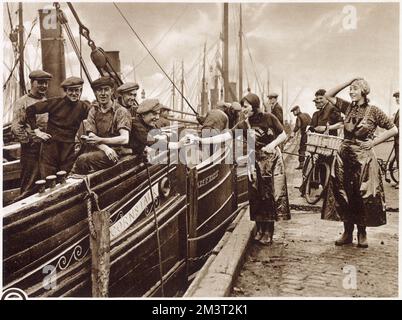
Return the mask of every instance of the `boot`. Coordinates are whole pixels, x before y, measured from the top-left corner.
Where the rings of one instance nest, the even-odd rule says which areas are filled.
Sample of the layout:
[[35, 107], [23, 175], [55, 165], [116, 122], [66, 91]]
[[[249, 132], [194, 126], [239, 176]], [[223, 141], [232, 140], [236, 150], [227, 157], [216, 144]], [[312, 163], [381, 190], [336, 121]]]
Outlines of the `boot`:
[[257, 231], [255, 236], [254, 239], [256, 241], [260, 241], [263, 235], [262, 231], [261, 222], [256, 222], [256, 227]]
[[266, 223], [265, 224], [265, 231], [262, 238], [261, 237], [260, 243], [264, 245], [271, 245], [273, 241], [274, 227], [274, 222], [268, 222]]
[[364, 226], [358, 226], [358, 244], [357, 246], [361, 248], [368, 248], [368, 243], [367, 238], [366, 227]]
[[346, 245], [347, 244], [351, 244], [353, 241], [353, 235], [354, 225], [346, 222], [344, 222], [344, 231], [340, 238], [335, 241], [335, 245], [338, 246]]

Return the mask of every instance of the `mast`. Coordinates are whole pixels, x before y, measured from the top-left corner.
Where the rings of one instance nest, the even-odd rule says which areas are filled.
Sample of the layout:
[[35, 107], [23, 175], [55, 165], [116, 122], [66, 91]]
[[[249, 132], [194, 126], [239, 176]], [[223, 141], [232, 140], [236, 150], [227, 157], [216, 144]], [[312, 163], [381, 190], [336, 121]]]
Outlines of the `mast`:
[[26, 94], [25, 80], [24, 73], [24, 34], [23, 17], [23, 13], [22, 2], [19, 2], [18, 9], [19, 24], [18, 29], [18, 41], [19, 63], [19, 78], [20, 92], [20, 96], [22, 96]]
[[203, 62], [203, 70], [202, 83], [201, 102], [201, 114], [206, 114], [208, 110], [207, 111], [208, 105], [207, 97], [206, 82], [206, 42], [204, 43]]
[[175, 81], [175, 71], [174, 64], [173, 62], [173, 67], [172, 82], [173, 82], [172, 85], [172, 109], [175, 110], [175, 89], [174, 85]]
[[270, 69], [268, 66], [267, 71], [267, 96], [269, 95], [270, 91]]
[[243, 95], [243, 53], [242, 24], [242, 7], [240, 2], [239, 7], [239, 102]]
[[288, 104], [287, 87], [287, 83], [284, 78], [282, 81], [282, 99], [283, 117], [284, 121], [287, 120], [288, 114], [288, 109], [287, 102]]
[[[184, 111], [184, 97], [183, 99], [184, 91], [184, 62], [182, 59], [181, 68], [182, 72], [181, 81], [181, 91], [183, 95], [182, 94], [181, 101], [181, 112], [185, 112]], [[183, 117], [183, 113], [181, 115], [182, 119]]]
[[224, 100], [228, 100], [230, 97], [230, 91], [229, 86], [230, 88], [229, 79], [229, 18], [229, 5], [228, 3], [224, 3], [223, 24], [223, 70], [224, 92]]

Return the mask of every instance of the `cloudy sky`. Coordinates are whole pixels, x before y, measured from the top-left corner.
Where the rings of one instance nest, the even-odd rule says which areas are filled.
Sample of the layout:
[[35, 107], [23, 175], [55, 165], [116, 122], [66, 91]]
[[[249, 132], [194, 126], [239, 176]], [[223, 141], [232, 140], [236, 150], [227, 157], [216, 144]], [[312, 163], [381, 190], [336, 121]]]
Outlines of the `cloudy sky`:
[[[270, 76], [270, 91], [277, 91], [282, 99], [282, 83], [287, 93], [284, 101], [288, 107], [298, 104], [310, 113], [314, 111], [312, 99], [317, 88], [328, 88], [356, 76], [361, 76], [368, 80], [372, 88], [371, 100], [387, 112], [393, 112], [395, 107], [390, 95], [399, 85], [399, 3], [268, 3], [242, 3], [243, 30], [246, 40], [243, 53], [245, 62], [244, 87], [250, 86], [253, 91], [266, 91], [268, 72]], [[184, 60], [185, 92], [193, 105], [197, 105], [202, 67], [202, 52], [205, 41], [207, 45], [207, 75], [218, 55], [219, 35], [222, 25], [222, 3], [118, 3], [125, 16], [153, 53], [159, 62], [170, 76], [175, 65], [175, 79], [181, 77], [181, 61]], [[96, 44], [106, 50], [120, 50], [123, 78], [129, 81], [136, 80], [149, 97], [157, 97], [167, 104], [171, 101], [169, 83], [120, 15], [112, 3], [87, 2], [73, 4], [84, 24], [90, 29], [90, 33]], [[238, 70], [236, 60], [238, 56], [237, 45], [239, 3], [230, 3], [230, 76], [232, 81], [236, 81]], [[36, 26], [28, 45], [27, 61], [34, 68], [40, 67], [40, 51], [38, 47], [39, 30]], [[25, 26], [28, 31], [39, 9], [51, 5], [51, 3], [24, 3]], [[66, 75], [79, 74], [79, 66], [70, 44], [66, 42]], [[11, 65], [11, 46], [8, 40], [3, 39], [4, 64]], [[73, 32], [78, 34], [78, 28], [67, 6], [62, 3], [62, 8], [67, 15]], [[10, 29], [6, 8], [3, 4], [3, 28], [7, 34]], [[87, 64], [91, 65], [88, 49], [84, 42], [84, 56]], [[87, 85], [84, 97], [93, 98], [92, 94]], [[16, 11], [17, 3], [10, 3], [11, 12]], [[92, 78], [96, 77], [96, 70], [91, 66]], [[13, 18], [16, 24], [16, 15], [12, 13]], [[353, 23], [353, 14], [357, 17]]]

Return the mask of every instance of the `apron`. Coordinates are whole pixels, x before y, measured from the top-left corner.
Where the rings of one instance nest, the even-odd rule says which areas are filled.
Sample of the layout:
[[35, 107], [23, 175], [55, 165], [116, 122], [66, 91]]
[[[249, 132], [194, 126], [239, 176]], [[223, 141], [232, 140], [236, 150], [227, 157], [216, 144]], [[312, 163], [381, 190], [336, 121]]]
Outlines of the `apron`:
[[[248, 187], [250, 208], [250, 219], [259, 222], [266, 222], [282, 220], [288, 220], [291, 218], [290, 211], [287, 188], [284, 164], [280, 148], [276, 147], [274, 153], [269, 154], [260, 150], [255, 150], [255, 161], [250, 161], [248, 169], [249, 173]], [[253, 159], [254, 156], [250, 156], [249, 159]]]
[[321, 214], [322, 219], [347, 222], [353, 224], [372, 227], [386, 224], [386, 211], [384, 190], [379, 166], [373, 149], [369, 150], [363, 150], [360, 146], [361, 143], [369, 138], [367, 128], [365, 128], [365, 123], [370, 109], [369, 105], [361, 122], [355, 119], [355, 122], [347, 115], [345, 121], [345, 139], [341, 146], [340, 150], [334, 160], [329, 181], [329, 184], [324, 196], [324, 201]]

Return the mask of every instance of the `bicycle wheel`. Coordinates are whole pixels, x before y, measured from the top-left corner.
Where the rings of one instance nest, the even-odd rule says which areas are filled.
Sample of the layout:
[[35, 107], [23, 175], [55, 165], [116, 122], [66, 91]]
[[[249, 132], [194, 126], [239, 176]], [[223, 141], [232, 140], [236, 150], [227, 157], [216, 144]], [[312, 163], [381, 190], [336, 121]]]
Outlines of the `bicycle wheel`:
[[390, 175], [392, 179], [395, 183], [399, 183], [399, 169], [397, 165], [396, 157], [392, 157], [394, 158], [390, 161], [388, 169], [389, 169]]
[[299, 188], [300, 191], [302, 196], [304, 196], [305, 192], [306, 182], [307, 176], [312, 167], [314, 162], [311, 155], [308, 155], [305, 160], [304, 163], [302, 171], [302, 183], [300, 187]]
[[328, 183], [330, 174], [330, 167], [327, 163], [323, 162], [319, 162], [311, 169], [306, 179], [305, 194], [304, 194], [306, 201], [310, 204], [316, 204], [321, 198], [324, 190]]

